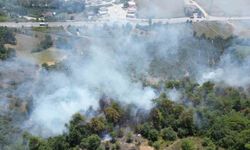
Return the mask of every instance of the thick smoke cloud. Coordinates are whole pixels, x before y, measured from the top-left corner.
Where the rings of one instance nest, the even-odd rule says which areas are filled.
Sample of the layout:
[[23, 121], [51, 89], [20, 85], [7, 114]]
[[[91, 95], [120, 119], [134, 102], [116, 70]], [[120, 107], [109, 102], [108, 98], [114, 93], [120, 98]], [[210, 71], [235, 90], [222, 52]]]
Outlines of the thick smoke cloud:
[[[45, 136], [53, 134], [59, 134], [65, 129], [64, 124], [68, 122], [73, 114], [80, 111], [85, 112], [91, 105], [94, 109], [98, 107], [98, 100], [104, 95], [119, 101], [123, 104], [126, 103], [128, 104], [133, 103], [142, 108], [149, 109], [153, 106], [151, 100], [155, 98], [157, 95], [156, 91], [150, 87], [143, 86], [143, 78], [150, 77], [150, 70], [152, 61], [159, 58], [167, 60], [167, 64], [171, 62], [171, 56], [178, 56], [178, 51], [177, 50], [179, 43], [178, 39], [182, 36], [181, 32], [185, 27], [181, 26], [177, 28], [157, 28], [155, 33], [150, 38], [140, 37], [139, 38], [132, 35], [126, 35], [122, 32], [117, 32], [108, 39], [92, 39], [92, 43], [83, 53], [83, 55], [73, 52], [69, 54], [67, 59], [63, 64], [67, 68], [66, 71], [55, 71], [49, 72], [42, 70], [37, 78], [36, 84], [33, 93], [33, 108], [29, 119], [25, 124], [25, 128], [29, 129], [32, 133]], [[162, 48], [154, 47], [156, 43], [161, 44]], [[165, 32], [159, 38], [158, 33]], [[102, 36], [100, 32], [98, 36]], [[166, 41], [172, 41], [169, 43]]]
[[248, 56], [243, 62], [241, 62], [237, 61], [236, 58], [229, 54], [227, 54], [222, 57], [221, 61], [218, 66], [214, 69], [209, 69], [209, 71], [205, 71], [202, 75], [201, 80], [201, 82], [208, 81], [213, 81], [217, 83], [221, 83], [225, 84], [229, 86], [238, 87], [248, 87], [250, 84], [250, 75], [249, 77], [250, 69], [250, 60]]
[[144, 18], [166, 18], [179, 17], [183, 17], [185, 16], [184, 11], [184, 0], [138, 0], [138, 13], [139, 17]]
[[197, 0], [198, 3], [202, 5], [209, 14], [213, 16], [222, 16], [233, 17], [231, 16], [237, 17], [244, 16], [248, 16], [250, 15], [249, 4], [250, 6], [250, 1], [246, 0], [236, 0], [238, 1], [232, 0]]
[[[13, 60], [1, 62], [0, 63], [0, 100], [1, 98], [0, 107], [0, 113], [1, 115], [5, 114], [9, 114], [10, 115], [16, 111], [13, 106], [14, 105], [19, 105], [24, 101], [29, 101], [30, 99], [31, 93], [29, 92], [33, 89], [32, 82], [33, 82], [35, 78], [34, 74], [35, 74], [37, 69], [36, 66], [32, 65], [30, 62], [18, 59]], [[27, 111], [25, 107], [20, 111], [24, 113]], [[18, 119], [17, 115], [12, 117], [14, 117]]]
[[[66, 69], [65, 71], [56, 71], [48, 72], [44, 70], [40, 72], [33, 94], [33, 107], [29, 119], [25, 124], [25, 128], [30, 130], [32, 133], [46, 136], [60, 133], [65, 130], [64, 124], [68, 122], [73, 114], [80, 111], [84, 113], [91, 105], [94, 109], [98, 107], [98, 100], [104, 95], [123, 103], [133, 103], [142, 108], [149, 109], [153, 106], [151, 100], [157, 96], [158, 92], [151, 88], [143, 85], [143, 81], [153, 77], [161, 80], [176, 79], [180, 79], [189, 74], [191, 78], [201, 82], [209, 81], [213, 81], [218, 83], [223, 82], [231, 86], [246, 86], [250, 80], [248, 77], [249, 70], [248, 61], [244, 61], [240, 64], [233, 60], [235, 59], [229, 57], [231, 53], [222, 56], [218, 55], [220, 50], [213, 45], [210, 41], [193, 37], [193, 32], [191, 27], [187, 25], [182, 25], [178, 26], [157, 27], [147, 36], [136, 36], [118, 31], [109, 38], [101, 39], [92, 39], [90, 46], [84, 49], [83, 54], [72, 52], [64, 62]], [[182, 95], [175, 89], [170, 91], [166, 91], [169, 98], [174, 101], [179, 101]], [[214, 66], [210, 67], [210, 59], [216, 59], [221, 56], [221, 60]], [[98, 33], [100, 37], [102, 33]]]
[[144, 108], [149, 109], [151, 105], [151, 101], [156, 95], [153, 89], [149, 87], [143, 87], [141, 82], [135, 82], [130, 78], [130, 74], [126, 69], [133, 59], [129, 57], [122, 56], [119, 51], [115, 52], [108, 49], [95, 46], [88, 51], [86, 56], [73, 56], [66, 61], [65, 64], [69, 70], [69, 74], [54, 72], [46, 72], [40, 76], [40, 80], [37, 86], [39, 87], [35, 92], [39, 94], [34, 95], [34, 107], [29, 120], [26, 125], [29, 129], [30, 126], [32, 132], [44, 135], [61, 133], [64, 129], [64, 124], [68, 122], [73, 114], [80, 111], [86, 111], [91, 106], [97, 109], [98, 101], [104, 94], [123, 103], [133, 103]]
[[[23, 125], [24, 129], [32, 132], [33, 134], [45, 136], [60, 134], [65, 130], [65, 123], [68, 123], [72, 115], [77, 112], [86, 112], [89, 107], [98, 108], [98, 101], [102, 96], [107, 96], [122, 103], [133, 103], [142, 108], [149, 109], [153, 106], [151, 100], [158, 96], [159, 92], [149, 86], [145, 86], [144, 82], [150, 82], [150, 78], [156, 78], [157, 80], [180, 79], [189, 74], [191, 78], [201, 82], [210, 80], [218, 83], [222, 82], [232, 86], [247, 86], [250, 80], [248, 76], [249, 70], [249, 61], [246, 59], [240, 62], [234, 59], [229, 47], [228, 53], [220, 56], [220, 50], [213, 45], [211, 41], [193, 37], [193, 31], [190, 25], [174, 25], [176, 26], [155, 27], [149, 32], [144, 35], [140, 35], [125, 33], [117, 27], [109, 38], [93, 38], [87, 47], [86, 43], [81, 45], [83, 51], [79, 53], [74, 50], [68, 50], [67, 59], [63, 61], [64, 69], [60, 70], [48, 71], [44, 69], [40, 69], [31, 62], [25, 63], [18, 59], [10, 63], [5, 63], [1, 62], [1, 82], [7, 82], [11, 80], [17, 80], [21, 78], [16, 88], [9, 90], [10, 93], [14, 93], [25, 101], [32, 99], [31, 107], [28, 111], [28, 118]], [[182, 96], [179, 91], [175, 90], [166, 91], [168, 97], [174, 101], [179, 101]], [[210, 67], [209, 59], [220, 57], [220, 61], [214, 66]], [[1, 102], [1, 107], [6, 106], [8, 94], [2, 95], [6, 100]], [[103, 37], [102, 32], [92, 32], [96, 37]], [[18, 72], [16, 76], [9, 76], [6, 70], [13, 73]], [[4, 92], [3, 88], [0, 92]]]

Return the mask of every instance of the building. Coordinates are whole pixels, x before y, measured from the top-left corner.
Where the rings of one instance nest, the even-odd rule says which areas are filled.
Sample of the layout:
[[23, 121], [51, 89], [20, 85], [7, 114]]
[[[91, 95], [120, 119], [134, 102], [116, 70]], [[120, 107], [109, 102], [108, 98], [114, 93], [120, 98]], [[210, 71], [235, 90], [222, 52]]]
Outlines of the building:
[[132, 1], [128, 1], [128, 6], [127, 13], [126, 17], [129, 18], [136, 18], [137, 9], [135, 1], [131, 0]]
[[104, 16], [108, 14], [108, 10], [107, 7], [101, 7], [100, 9], [99, 7], [98, 14], [100, 16]]
[[136, 3], [133, 1], [128, 1], [128, 7], [136, 7]]
[[85, 3], [85, 7], [88, 8], [96, 8], [111, 6], [112, 4], [112, 2], [108, 2], [101, 0], [86, 0]]

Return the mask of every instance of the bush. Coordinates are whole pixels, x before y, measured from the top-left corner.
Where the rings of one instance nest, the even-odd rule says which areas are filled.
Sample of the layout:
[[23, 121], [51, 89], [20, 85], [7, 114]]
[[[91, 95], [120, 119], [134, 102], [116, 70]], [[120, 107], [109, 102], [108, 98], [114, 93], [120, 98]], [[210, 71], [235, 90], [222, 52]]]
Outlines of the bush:
[[15, 57], [16, 55], [16, 53], [15, 49], [10, 48], [8, 49], [7, 49], [3, 47], [1, 48], [0, 46], [0, 60], [4, 60]]
[[246, 150], [250, 150], [250, 143], [246, 144], [245, 145]]
[[160, 150], [161, 146], [161, 142], [159, 141], [157, 141], [152, 144], [152, 145], [156, 150]]
[[120, 144], [117, 140], [117, 142], [114, 143], [116, 144], [113, 144], [111, 149], [114, 150], [120, 150], [121, 148]]
[[101, 138], [100, 140], [99, 136], [95, 135], [92, 135], [88, 137], [83, 139], [80, 144], [80, 148], [84, 148], [83, 149], [85, 148], [89, 150], [95, 150], [99, 147], [101, 143]]
[[177, 136], [176, 132], [170, 127], [168, 128], [166, 128], [162, 129], [161, 134], [162, 134], [162, 138], [165, 140], [173, 141], [176, 140]]
[[185, 139], [184, 141], [183, 139], [181, 146], [182, 150], [195, 150], [194, 144], [191, 140]]
[[58, 135], [60, 136], [53, 137], [48, 139], [48, 143], [50, 147], [54, 150], [64, 150], [69, 149], [69, 145], [66, 141], [66, 139], [64, 135]]
[[133, 133], [129, 132], [126, 137], [126, 142], [128, 143], [132, 143], [133, 141], [132, 134]]
[[207, 148], [205, 149], [207, 150], [215, 150], [215, 148], [216, 148], [214, 144], [210, 138], [205, 137], [202, 141], [202, 146]]
[[178, 128], [178, 137], [182, 138], [183, 137], [187, 136], [188, 135], [188, 131], [187, 130], [182, 128]]
[[148, 140], [149, 140], [153, 142], [158, 140], [159, 133], [156, 129], [152, 129], [149, 131]]

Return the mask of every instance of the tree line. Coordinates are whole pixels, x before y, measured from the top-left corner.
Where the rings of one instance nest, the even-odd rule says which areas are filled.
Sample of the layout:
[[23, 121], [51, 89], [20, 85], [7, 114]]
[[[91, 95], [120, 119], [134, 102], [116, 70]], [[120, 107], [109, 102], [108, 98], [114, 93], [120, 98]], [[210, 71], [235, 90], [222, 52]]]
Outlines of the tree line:
[[[241, 88], [236, 88], [224, 86], [219, 86], [209, 82], [200, 85], [187, 79], [179, 80], [167, 81], [164, 86], [165, 90], [177, 89], [182, 95], [181, 100], [177, 102], [170, 100], [164, 92], [157, 98], [153, 100], [154, 106], [148, 113], [132, 104], [126, 105], [111, 99], [104, 98], [99, 100], [99, 109], [95, 110], [91, 109], [85, 114], [78, 113], [73, 116], [70, 122], [66, 125], [67, 131], [61, 135], [44, 139], [30, 135], [26, 136], [30, 149], [34, 150], [51, 149], [55, 150], [72, 149], [85, 149], [89, 150], [104, 149], [120, 149], [121, 141], [117, 139], [125, 138], [127, 142], [136, 143], [133, 139], [134, 135], [140, 135], [149, 141], [149, 145], [153, 146], [156, 149], [161, 149], [169, 145], [179, 139], [183, 140], [181, 145], [182, 149], [189, 150], [195, 149], [195, 141], [185, 139], [189, 137], [199, 137], [202, 141], [202, 145], [204, 149], [214, 150], [220, 148], [236, 150], [246, 150], [250, 148], [250, 98], [247, 93]], [[104, 144], [102, 141], [104, 134], [110, 134], [111, 140], [109, 144]], [[132, 132], [126, 132], [125, 128], [130, 128]], [[88, 114], [93, 116], [89, 121]]]

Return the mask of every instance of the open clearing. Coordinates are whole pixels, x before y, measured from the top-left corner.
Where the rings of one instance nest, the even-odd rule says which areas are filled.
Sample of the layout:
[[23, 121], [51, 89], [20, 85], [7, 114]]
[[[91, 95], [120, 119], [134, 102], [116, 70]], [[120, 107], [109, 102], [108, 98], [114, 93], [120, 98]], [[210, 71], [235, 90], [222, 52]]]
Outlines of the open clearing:
[[141, 18], [150, 18], [148, 17], [157, 18], [172, 18], [183, 17], [185, 16], [184, 11], [184, 1], [182, 0], [153, 0], [155, 1], [149, 0], [137, 0], [138, 12], [138, 17]]
[[39, 64], [47, 63], [51, 63], [52, 64], [64, 58], [65, 56], [64, 52], [59, 50], [54, 47], [52, 47], [48, 49], [41, 52], [34, 53], [30, 52], [32, 51], [32, 49], [36, 48], [38, 44], [40, 41], [40, 39], [36, 38], [35, 38], [32, 36], [25, 35], [21, 34], [18, 34], [16, 35], [17, 43], [16, 45], [10, 45], [8, 44], [5, 46], [10, 47], [16, 49], [17, 55], [17, 57], [24, 58], [24, 59], [34, 61]]
[[206, 11], [209, 15], [216, 16], [225, 16], [229, 17], [238, 16], [250, 16], [250, 11], [249, 7], [250, 5], [250, 1], [248, 0], [196, 0]]
[[209, 38], [213, 39], [217, 37], [223, 37], [221, 38], [226, 39], [233, 35], [233, 27], [231, 25], [224, 22], [198, 22], [200, 23], [195, 23], [193, 24], [193, 28], [197, 35], [199, 37], [203, 35], [207, 38]]

